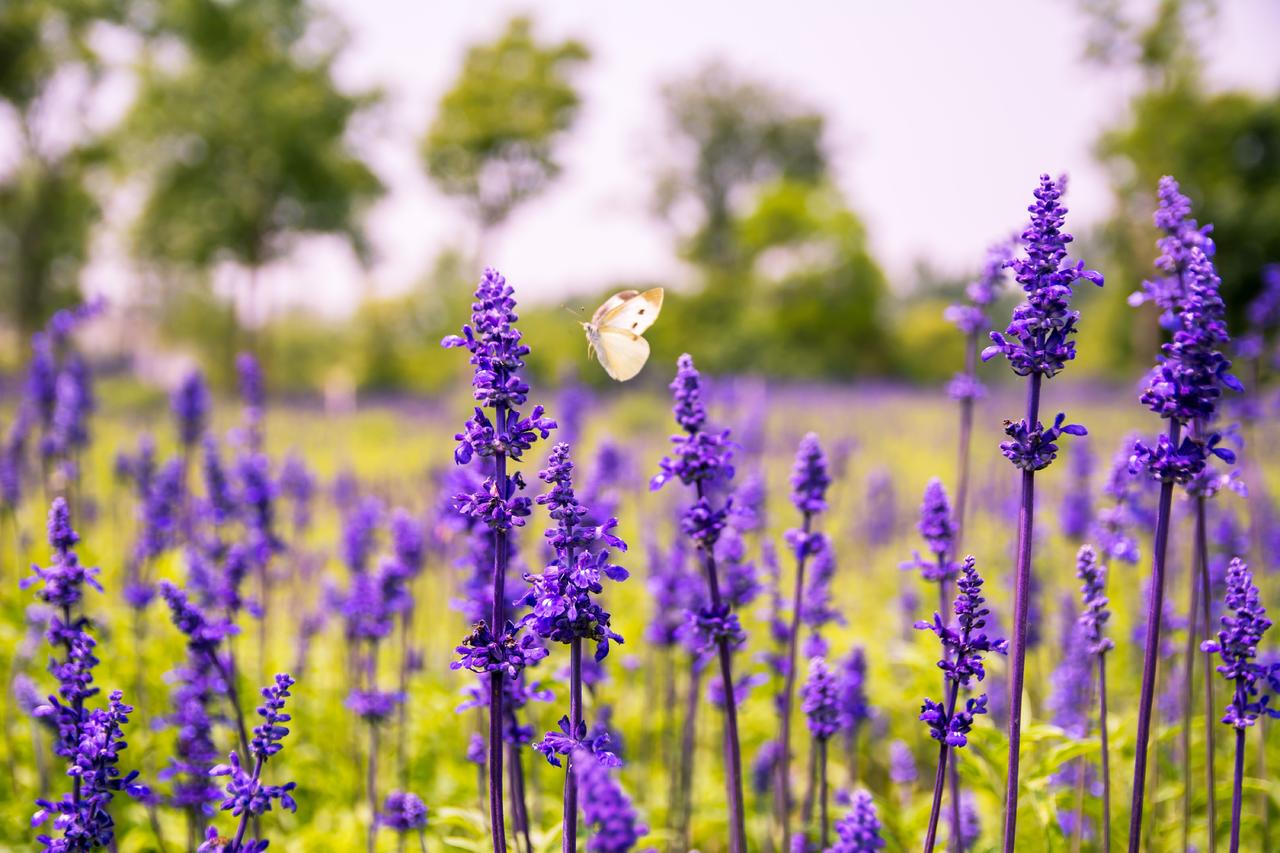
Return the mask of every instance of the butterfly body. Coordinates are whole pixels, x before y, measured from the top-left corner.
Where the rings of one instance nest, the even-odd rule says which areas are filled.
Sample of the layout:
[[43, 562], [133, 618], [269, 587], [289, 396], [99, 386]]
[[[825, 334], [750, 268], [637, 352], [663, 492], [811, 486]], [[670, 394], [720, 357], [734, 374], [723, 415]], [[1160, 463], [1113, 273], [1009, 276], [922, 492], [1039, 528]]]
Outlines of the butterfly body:
[[590, 352], [594, 353], [609, 376], [618, 381], [626, 381], [637, 375], [649, 358], [649, 343], [641, 336], [653, 324], [661, 310], [664, 292], [662, 288], [654, 288], [643, 292], [628, 290], [614, 295], [598, 308], [589, 322], [582, 323]]

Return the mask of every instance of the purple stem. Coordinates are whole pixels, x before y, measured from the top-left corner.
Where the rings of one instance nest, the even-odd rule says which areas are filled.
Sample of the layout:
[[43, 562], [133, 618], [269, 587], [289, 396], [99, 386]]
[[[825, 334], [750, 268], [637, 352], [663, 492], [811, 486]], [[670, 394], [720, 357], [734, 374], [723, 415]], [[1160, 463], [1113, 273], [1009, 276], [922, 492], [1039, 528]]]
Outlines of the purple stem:
[[818, 769], [819, 791], [820, 832], [821, 848], [825, 851], [829, 845], [829, 795], [827, 771], [827, 738], [816, 739]]
[[[1212, 652], [1205, 652], [1204, 681], [1204, 713], [1206, 760], [1206, 779], [1208, 847], [1209, 853], [1216, 853], [1216, 843], [1215, 748]], [[1201, 611], [1203, 638], [1208, 641], [1211, 633], [1210, 595], [1206, 521], [1206, 498], [1200, 494], [1196, 500], [1195, 543], [1200, 585]], [[1194, 633], [1194, 618], [1189, 632]]]
[[[1246, 728], [1237, 728], [1235, 732], [1235, 756], [1233, 778], [1232, 818], [1230, 844], [1230, 853], [1238, 853], [1240, 842], [1240, 832], [1242, 805], [1245, 740]], [[1239, 695], [1241, 691], [1237, 688], [1238, 700], [1244, 701]]]
[[[958, 766], [958, 754], [951, 757], [948, 763], [948, 782], [950, 794], [950, 818], [951, 832], [948, 848], [958, 853], [960, 846], [961, 811]], [[940, 613], [948, 613], [951, 596], [949, 579], [944, 574], [940, 574], [939, 583]], [[946, 567], [947, 555], [939, 555], [939, 569], [945, 571]], [[947, 694], [947, 680], [944, 674], [943, 681], [943, 695]], [[944, 656], [949, 659], [949, 651], [944, 648]]]
[[[73, 701], [72, 705], [76, 715], [77, 725], [76, 738], [79, 739], [81, 725], [83, 721], [83, 698], [77, 695]], [[72, 777], [72, 788], [73, 802], [78, 806], [81, 800], [81, 776], [77, 774]], [[71, 609], [69, 605], [64, 605], [62, 609], [64, 626], [64, 632], [69, 632], [72, 622]], [[69, 638], [64, 638], [63, 644], [69, 661], [72, 654], [72, 645]]]
[[[493, 670], [490, 675], [489, 730], [489, 785], [490, 821], [494, 853], [507, 853], [503, 792], [503, 674], [501, 670]], [[493, 637], [498, 637], [505, 628], [505, 579], [507, 564], [507, 531], [496, 528], [493, 532], [494, 542], [494, 559], [492, 580], [493, 594], [490, 625]], [[505, 499], [507, 492], [506, 455], [499, 452], [495, 457], [495, 485]], [[504, 435], [506, 422], [506, 405], [496, 406], [495, 425], [499, 438]]]
[[[949, 748], [945, 740], [941, 740], [939, 750], [939, 755], [935, 778], [931, 810], [924, 847], [924, 853], [931, 853], [935, 847], [937, 830], [941, 808], [942, 795], [945, 782]], [[959, 686], [958, 682], [954, 682], [949, 685], [946, 699], [947, 703], [947, 721], [951, 719], [957, 702]]]
[[[578, 802], [578, 785], [573, 761], [574, 757], [571, 753], [566, 759], [566, 771], [562, 819], [563, 823], [563, 853], [575, 853], [577, 848]], [[571, 736], [576, 738], [582, 719], [582, 639], [576, 637], [571, 641], [570, 684], [570, 726]]]
[[[789, 851], [791, 847], [790, 807], [791, 803], [790, 782], [790, 757], [791, 723], [796, 677], [798, 636], [800, 631], [801, 602], [808, 552], [807, 546], [800, 550], [797, 563], [787, 650], [787, 668], [784, 679], [779, 740], [781, 749], [775, 779], [775, 810], [782, 827], [782, 851]], [[812, 513], [804, 512], [802, 526], [806, 543], [812, 527]]]
[[239, 741], [242, 752], [246, 755], [250, 755], [247, 729], [238, 698], [238, 693], [235, 683], [235, 675], [219, 658], [216, 652], [210, 651], [209, 656], [211, 662], [226, 685], [228, 699], [232, 707], [236, 722]]
[[1104, 853], [1111, 853], [1111, 798], [1109, 752], [1107, 721], [1107, 700], [1105, 651], [1098, 656], [1099, 678], [1099, 720], [1101, 743], [1101, 754], [1103, 785], [1103, 831]]
[[[247, 830], [251, 816], [251, 811], [247, 808], [241, 815], [240, 822], [230, 848], [230, 853], [236, 853], [242, 849], [243, 840]], [[256, 792], [260, 785], [260, 776], [264, 762], [262, 756], [257, 756], [251, 782], [251, 791]]]
[[[378, 725], [374, 719], [369, 720], [369, 747], [366, 783], [367, 795], [370, 811], [370, 822], [367, 835], [367, 853], [375, 853], [378, 824], [377, 789]], [[371, 639], [366, 659], [366, 690], [375, 691], [376, 680], [378, 644]]]
[[[724, 690], [726, 785], [730, 832], [729, 847], [730, 853], [747, 853], [745, 832], [741, 758], [737, 714], [737, 707], [732, 670], [731, 650], [727, 638], [722, 636], [717, 641], [720, 673]], [[710, 602], [717, 611], [722, 607], [715, 557], [709, 549], [704, 549], [705, 565]], [[704, 496], [703, 482], [697, 481], [697, 497], [701, 500]]]
[[[1013, 853], [1015, 847], [1019, 784], [1019, 770], [1022, 700], [1025, 666], [1027, 625], [1031, 569], [1034, 510], [1034, 471], [1025, 468], [1022, 472], [1021, 502], [1019, 514], [1017, 568], [1015, 587], [1014, 630], [1011, 645], [1010, 709], [1008, 731], [1009, 739], [1003, 846], [1004, 853]], [[1038, 372], [1029, 375], [1026, 409], [1026, 422], [1030, 430], [1037, 424], [1042, 376]]]
[[701, 685], [702, 670], [698, 655], [690, 655], [690, 671], [689, 684], [686, 699], [686, 710], [681, 739], [679, 822], [677, 836], [681, 844], [679, 851], [683, 852], [690, 849], [691, 816], [693, 803], [692, 784], [695, 764], [697, 715]]
[[1199, 538], [1203, 532], [1198, 523], [1195, 532], [1196, 544], [1193, 550], [1192, 573], [1189, 584], [1188, 624], [1184, 659], [1186, 670], [1183, 683], [1182, 726], [1180, 738], [1183, 770], [1182, 825], [1182, 850], [1190, 850], [1190, 820], [1193, 793], [1191, 759], [1191, 722], [1194, 699], [1194, 676], [1198, 633], [1197, 629], [1200, 589], [1195, 576], [1198, 571]]
[[[1153, 551], [1152, 574], [1144, 649], [1144, 663], [1137, 730], [1132, 802], [1129, 830], [1129, 853], [1138, 853], [1141, 847], [1142, 819], [1152, 712], [1158, 664], [1161, 620], [1163, 609], [1167, 548], [1169, 536], [1173, 481], [1165, 481], [1161, 486]], [[1177, 420], [1170, 420], [1169, 435], [1171, 445], [1177, 446], [1181, 425]]]

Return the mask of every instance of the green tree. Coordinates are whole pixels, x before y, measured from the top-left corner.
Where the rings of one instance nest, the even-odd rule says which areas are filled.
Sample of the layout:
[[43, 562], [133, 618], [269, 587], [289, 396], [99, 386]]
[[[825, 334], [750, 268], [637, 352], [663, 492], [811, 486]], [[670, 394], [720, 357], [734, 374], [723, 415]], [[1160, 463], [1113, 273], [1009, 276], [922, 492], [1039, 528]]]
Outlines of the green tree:
[[[1197, 220], [1212, 223], [1219, 250], [1215, 258], [1231, 323], [1238, 328], [1244, 308], [1261, 286], [1261, 267], [1280, 258], [1280, 90], [1261, 96], [1245, 92], [1210, 92], [1205, 87], [1197, 38], [1215, 9], [1209, 0], [1160, 0], [1146, 21], [1124, 18], [1114, 0], [1089, 0], [1098, 42], [1109, 46], [1096, 52], [1108, 61], [1128, 61], [1144, 72], [1145, 88], [1132, 100], [1127, 119], [1102, 135], [1097, 146], [1098, 157], [1109, 167], [1116, 209], [1102, 232], [1112, 254], [1107, 270], [1112, 292], [1108, 301], [1114, 302], [1136, 289], [1140, 281], [1152, 275], [1156, 236], [1151, 218], [1160, 176], [1173, 175], [1193, 202]], [[1155, 323], [1133, 324], [1131, 311], [1115, 308], [1104, 313], [1110, 320], [1109, 338], [1126, 352], [1137, 351], [1145, 362], [1161, 339]]]
[[0, 103], [16, 157], [12, 168], [0, 175], [0, 288], [7, 317], [24, 337], [39, 327], [54, 310], [77, 299], [79, 275], [88, 255], [91, 233], [102, 212], [88, 185], [89, 173], [101, 159], [103, 141], [80, 120], [84, 105], [90, 102], [100, 82], [101, 61], [90, 39], [96, 27], [123, 22], [128, 8], [124, 0], [8, 0], [0, 6]]
[[529, 18], [518, 17], [510, 21], [502, 35], [491, 43], [475, 45], [468, 51], [458, 78], [442, 98], [436, 115], [422, 140], [421, 153], [427, 172], [445, 194], [461, 199], [483, 235], [502, 224], [518, 205], [542, 192], [562, 171], [555, 150], [579, 114], [580, 97], [569, 75], [590, 57], [586, 46], [572, 39], [556, 44], [537, 42]]
[[744, 79], [728, 67], [716, 62], [688, 78], [670, 84], [662, 91], [674, 159], [660, 177], [656, 201], [657, 212], [672, 222], [689, 222], [688, 226], [677, 228], [681, 254], [696, 265], [725, 271], [741, 261], [741, 247], [735, 243], [735, 219], [742, 208], [752, 203], [750, 191], [776, 179], [814, 183], [826, 176], [828, 161], [823, 139], [825, 120], [819, 113], [793, 106], [792, 99], [764, 84]]
[[377, 99], [374, 93], [349, 94], [338, 90], [331, 71], [344, 42], [337, 34], [325, 45], [314, 35], [336, 29], [317, 27], [319, 15], [306, 0], [176, 0], [158, 6], [152, 58], [141, 67], [137, 101], [125, 123], [126, 164], [142, 176], [147, 194], [134, 230], [135, 254], [161, 268], [168, 277], [195, 272], [199, 281], [217, 264], [230, 261], [244, 271], [251, 305], [258, 270], [289, 252], [301, 234], [334, 234], [346, 239], [363, 261], [369, 253], [361, 215], [384, 189], [376, 176], [352, 150], [347, 136], [354, 119]]

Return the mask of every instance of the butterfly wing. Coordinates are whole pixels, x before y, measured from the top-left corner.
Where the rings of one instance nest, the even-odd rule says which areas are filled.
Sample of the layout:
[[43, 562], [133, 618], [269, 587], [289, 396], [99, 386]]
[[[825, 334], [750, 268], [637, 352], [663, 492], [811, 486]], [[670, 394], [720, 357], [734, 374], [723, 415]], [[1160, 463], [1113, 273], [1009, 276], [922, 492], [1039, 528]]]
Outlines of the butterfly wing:
[[597, 356], [602, 366], [611, 378], [620, 382], [629, 380], [638, 374], [647, 361], [650, 353], [650, 346], [644, 338], [624, 328], [610, 327], [599, 328], [597, 337], [592, 341]]
[[660, 286], [641, 293], [626, 291], [616, 295], [606, 302], [597, 313], [598, 319], [596, 323], [601, 329], [610, 328], [625, 330], [637, 335], [642, 335], [656, 320], [662, 308], [664, 291]]

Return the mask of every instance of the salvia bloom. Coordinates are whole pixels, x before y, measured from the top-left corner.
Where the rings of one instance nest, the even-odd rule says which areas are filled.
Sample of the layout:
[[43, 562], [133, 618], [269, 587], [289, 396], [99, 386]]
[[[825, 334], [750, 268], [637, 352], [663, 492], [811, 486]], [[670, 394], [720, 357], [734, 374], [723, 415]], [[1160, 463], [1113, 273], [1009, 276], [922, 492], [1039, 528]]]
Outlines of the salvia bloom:
[[[727, 429], [719, 432], [708, 432], [706, 408], [702, 400], [701, 379], [690, 355], [684, 354], [678, 360], [677, 374], [670, 386], [675, 398], [674, 411], [675, 419], [685, 433], [672, 437], [673, 454], [660, 460], [660, 472], [651, 480], [651, 489], [657, 490], [673, 479], [678, 479], [686, 485], [705, 484], [732, 479], [734, 472], [732, 464], [733, 446]], [[707, 516], [709, 507], [703, 507], [701, 512]]]
[[871, 795], [866, 790], [859, 790], [852, 795], [849, 813], [835, 824], [837, 842], [824, 853], [873, 853], [884, 848], [886, 844], [881, 837], [881, 824]]
[[[573, 468], [567, 444], [559, 443], [553, 449], [546, 468], [538, 474], [551, 487], [547, 493], [536, 498], [538, 503], [547, 506], [556, 526], [545, 533], [555, 553], [555, 561], [540, 574], [525, 574], [532, 588], [520, 602], [532, 608], [522, 621], [539, 636], [553, 642], [569, 643], [578, 638], [596, 643], [595, 660], [601, 660], [608, 654], [610, 642], [621, 642], [623, 638], [610, 628], [611, 615], [593, 597], [603, 593], [602, 577], [619, 583], [628, 577], [626, 570], [609, 562], [611, 547], [625, 552], [626, 544], [610, 532], [617, 524], [617, 519], [610, 518], [600, 527], [589, 527], [582, 523], [587, 511], [576, 499], [572, 484]], [[607, 546], [594, 552], [592, 545], [601, 540]]]
[[810, 660], [808, 679], [801, 690], [801, 707], [806, 716], [810, 731], [815, 739], [823, 741], [830, 739], [841, 728], [841, 712], [839, 704], [839, 686], [835, 675], [822, 657], [815, 657]]
[[1237, 729], [1243, 729], [1254, 725], [1258, 717], [1264, 713], [1273, 717], [1280, 717], [1280, 713], [1268, 707], [1270, 695], [1260, 696], [1258, 682], [1275, 673], [1277, 667], [1266, 667], [1256, 662], [1257, 648], [1263, 636], [1272, 624], [1260, 602], [1259, 591], [1246, 564], [1237, 557], [1228, 566], [1226, 604], [1229, 613], [1221, 618], [1222, 629], [1218, 631], [1216, 639], [1202, 643], [1203, 651], [1219, 654], [1223, 662], [1215, 669], [1227, 679], [1234, 682], [1235, 692], [1221, 721]]
[[1083, 545], [1077, 554], [1077, 576], [1082, 582], [1083, 610], [1078, 620], [1091, 654], [1102, 654], [1114, 648], [1114, 644], [1105, 634], [1105, 627], [1110, 618], [1109, 601], [1106, 595], [1106, 567], [1099, 563], [1097, 555], [1092, 546]]
[[918, 529], [933, 557], [932, 561], [922, 559], [918, 552], [913, 552], [913, 559], [899, 565], [904, 569], [919, 569], [925, 581], [939, 581], [953, 577], [958, 566], [947, 558], [953, 546], [956, 530], [947, 492], [939, 479], [931, 478], [926, 484]]
[[344, 519], [341, 548], [343, 561], [353, 573], [363, 573], [368, 567], [368, 562], [375, 548], [377, 534], [384, 510], [381, 500], [373, 496], [365, 496], [354, 503]]
[[876, 546], [885, 544], [893, 537], [897, 523], [896, 508], [896, 497], [893, 474], [887, 469], [879, 468], [873, 470], [868, 476], [866, 489], [865, 506], [862, 528], [864, 537], [870, 545]]
[[1026, 301], [1015, 308], [1011, 322], [1003, 335], [993, 331], [990, 336], [993, 342], [982, 354], [984, 361], [998, 354], [1007, 358], [1015, 373], [1022, 376], [1037, 374], [1052, 378], [1075, 356], [1074, 336], [1080, 313], [1069, 308], [1073, 286], [1083, 280], [1101, 286], [1104, 278], [1096, 271], [1086, 270], [1082, 261], [1072, 264], [1067, 260], [1067, 246], [1073, 238], [1062, 230], [1067, 210], [1059, 201], [1063, 191], [1059, 184], [1044, 173], [1034, 194], [1037, 201], [1029, 207], [1031, 222], [1021, 236], [1026, 254], [1009, 262], [1017, 281], [1027, 295]]
[[889, 774], [891, 781], [896, 784], [905, 786], [914, 785], [918, 779], [918, 770], [914, 755], [908, 745], [900, 740], [892, 740], [890, 744]]
[[632, 803], [609, 768], [584, 751], [579, 755], [575, 755], [572, 762], [572, 770], [577, 776], [581, 792], [579, 803], [584, 823], [591, 828], [591, 837], [586, 846], [589, 853], [623, 853], [633, 849], [639, 840], [648, 830], [640, 821]]
[[[274, 684], [261, 690], [265, 702], [256, 710], [263, 722], [254, 728], [249, 751], [255, 763], [251, 771], [244, 766], [236, 752], [230, 752], [228, 764], [219, 764], [210, 770], [211, 777], [228, 777], [221, 809], [241, 818], [237, 834], [229, 851], [260, 851], [267, 847], [266, 841], [249, 841], [240, 846], [251, 818], [260, 816], [272, 810], [274, 803], [294, 813], [297, 807], [293, 794], [297, 784], [291, 781], [281, 785], [265, 785], [261, 778], [265, 763], [282, 749], [282, 738], [289, 734], [289, 729], [285, 724], [292, 718], [284, 711], [285, 701], [290, 695], [289, 688], [296, 682], [288, 673], [276, 674]], [[205, 842], [199, 849], [203, 853], [224, 850], [216, 831], [211, 826]]]
[[103, 590], [96, 580], [97, 568], [83, 568], [74, 549], [80, 538], [73, 528], [65, 499], [58, 497], [51, 504], [47, 528], [48, 540], [54, 552], [50, 567], [33, 566], [33, 577], [24, 580], [22, 586], [41, 584], [37, 596], [53, 609], [46, 634], [49, 645], [63, 655], [50, 660], [50, 671], [58, 681], [58, 692], [32, 710], [35, 717], [49, 721], [55, 735], [54, 752], [68, 761], [73, 790], [58, 801], [40, 800], [31, 826], [40, 825], [53, 816], [53, 827], [61, 837], [37, 836], [47, 852], [88, 850], [113, 844], [115, 824], [108, 810], [114, 794], [123, 791], [138, 798], [148, 795], [148, 789], [135, 783], [137, 772], [120, 775], [118, 752], [126, 747], [121, 733], [133, 708], [123, 703], [120, 691], [112, 692], [106, 708], [87, 709], [84, 703], [100, 691], [93, 684], [93, 669], [97, 664], [94, 639], [88, 632], [89, 620], [78, 611], [83, 602], [85, 584], [99, 591]]
[[278, 483], [280, 494], [292, 503], [292, 523], [295, 531], [304, 531], [310, 526], [312, 504], [317, 488], [316, 478], [298, 453], [290, 452], [285, 457], [281, 466]]
[[[475, 366], [472, 394], [479, 405], [456, 438], [455, 461], [465, 465], [473, 456], [490, 457], [499, 453], [517, 461], [538, 437], [546, 439], [557, 424], [544, 416], [543, 406], [535, 406], [529, 417], [521, 417], [518, 409], [526, 403], [529, 387], [518, 374], [530, 349], [521, 342], [521, 334], [513, 325], [516, 320], [514, 291], [496, 270], [487, 268], [476, 290], [472, 310], [472, 324], [463, 327], [462, 336], [447, 336], [442, 343], [446, 348], [463, 347], [471, 353], [470, 363]], [[528, 514], [528, 499], [498, 493], [500, 484], [488, 480], [483, 494], [474, 496], [461, 507], [467, 514], [482, 518], [494, 529], [507, 529], [522, 523], [519, 519]], [[495, 424], [483, 411], [483, 407], [492, 408], [503, 422]]]
[[802, 515], [813, 515], [826, 511], [826, 493], [832, 481], [829, 473], [827, 460], [817, 435], [811, 432], [802, 437], [796, 456], [791, 476], [792, 502]]
[[378, 820], [380, 825], [398, 832], [419, 831], [426, 828], [428, 820], [428, 809], [420, 797], [410, 792], [392, 791], [386, 798]]
[[1069, 538], [1077, 540], [1083, 539], [1088, 532], [1093, 519], [1092, 491], [1090, 487], [1090, 481], [1093, 469], [1093, 457], [1090, 442], [1080, 442], [1073, 445], [1073, 452], [1068, 456], [1067, 463], [1070, 481], [1062, 499], [1060, 518], [1060, 526], [1063, 534]]
[[1135, 476], [1130, 469], [1130, 461], [1137, 436], [1128, 436], [1115, 456], [1103, 488], [1103, 493], [1112, 503], [1099, 509], [1096, 514], [1091, 534], [1103, 558], [1134, 564], [1140, 556], [1138, 541], [1131, 531], [1137, 526], [1141, 512], [1137, 502]]
[[119, 752], [128, 746], [123, 739], [123, 729], [133, 708], [122, 701], [123, 694], [117, 690], [110, 695], [108, 707], [82, 713], [78, 743], [67, 774], [76, 780], [76, 794], [66, 794], [60, 801], [37, 800], [38, 810], [32, 818], [32, 826], [42, 825], [52, 815], [54, 828], [62, 836], [56, 839], [44, 833], [37, 838], [46, 853], [62, 853], [66, 851], [85, 851], [113, 845], [115, 824], [109, 809], [115, 793], [123, 791], [133, 797], [144, 798], [150, 793], [146, 787], [136, 783], [137, 770], [122, 775], [119, 766]]
[[193, 448], [207, 427], [211, 404], [209, 392], [202, 373], [198, 370], [192, 370], [187, 374], [171, 396], [171, 406], [175, 419], [180, 443], [188, 452]]
[[[938, 663], [946, 679], [962, 687], [969, 687], [973, 681], [982, 681], [985, 677], [983, 655], [990, 652], [1007, 653], [1007, 641], [990, 638], [983, 632], [989, 612], [981, 591], [983, 581], [976, 569], [974, 557], [965, 558], [957, 583], [959, 591], [954, 603], [955, 625], [944, 624], [941, 615], [936, 612], [933, 622], [920, 621], [915, 624], [916, 629], [931, 630], [939, 637], [945, 653]], [[967, 699], [964, 710], [958, 710], [948, 718], [946, 706], [926, 698], [920, 719], [929, 725], [932, 737], [954, 747], [964, 747], [975, 716], [986, 712], [987, 696]]]
[[855, 647], [840, 662], [836, 673], [838, 704], [840, 715], [840, 728], [846, 732], [856, 732], [861, 725], [871, 718], [872, 713], [866, 690], [866, 658], [862, 647]]
[[1177, 181], [1169, 176], [1163, 176], [1158, 183], [1158, 205], [1153, 217], [1155, 226], [1163, 233], [1156, 243], [1160, 253], [1155, 263], [1156, 268], [1165, 275], [1143, 282], [1141, 291], [1130, 294], [1129, 303], [1136, 306], [1148, 301], [1154, 302], [1161, 311], [1161, 324], [1171, 330], [1176, 327], [1186, 293], [1186, 284], [1183, 275], [1189, 264], [1191, 250], [1196, 249], [1208, 257], [1213, 257], [1216, 247], [1210, 235], [1213, 229], [1211, 224], [1200, 226], [1191, 216], [1191, 201], [1181, 193]]

